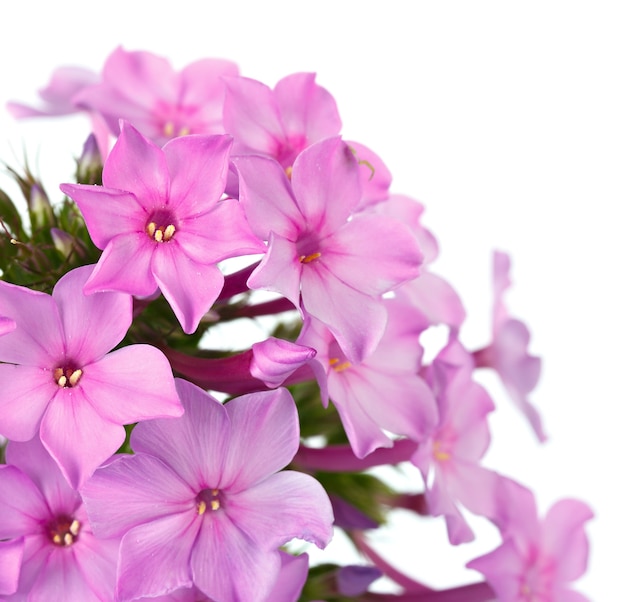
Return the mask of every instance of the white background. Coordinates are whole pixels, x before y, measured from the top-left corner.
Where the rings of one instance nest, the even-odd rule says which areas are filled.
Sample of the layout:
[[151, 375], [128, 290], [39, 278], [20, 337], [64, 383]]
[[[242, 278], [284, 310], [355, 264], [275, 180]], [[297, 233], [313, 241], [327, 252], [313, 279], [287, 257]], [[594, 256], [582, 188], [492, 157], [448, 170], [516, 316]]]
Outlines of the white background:
[[[622, 600], [626, 526], [623, 509], [625, 390], [624, 204], [626, 200], [626, 10], [621, 2], [466, 2], [296, 1], [152, 2], [108, 0], [104, 3], [24, 1], [3, 4], [0, 43], [0, 100], [31, 100], [56, 66], [75, 63], [98, 70], [109, 52], [120, 43], [128, 50], [145, 49], [168, 57], [177, 68], [204, 56], [236, 60], [243, 74], [273, 85], [283, 76], [296, 71], [317, 71], [318, 81], [335, 95], [344, 124], [343, 134], [376, 150], [394, 174], [393, 190], [419, 198], [427, 207], [425, 222], [438, 237], [442, 251], [435, 269], [456, 285], [470, 314], [462, 336], [470, 347], [487, 343], [489, 333], [491, 249], [496, 248], [512, 253], [514, 288], [507, 297], [512, 313], [526, 321], [532, 330], [532, 350], [544, 358], [543, 378], [532, 399], [541, 410], [551, 440], [541, 447], [491, 379], [498, 409], [491, 422], [494, 442], [485, 463], [534, 488], [542, 511], [562, 496], [585, 498], [597, 514], [588, 529], [592, 544], [590, 570], [577, 587], [596, 602]], [[3, 108], [0, 112], [0, 158], [16, 167], [24, 151], [51, 191], [70, 177], [88, 127], [81, 119], [14, 123]], [[497, 545], [492, 529], [477, 520], [481, 535], [477, 544], [453, 550], [441, 543], [445, 537], [441, 522], [404, 524], [398, 563], [424, 581], [440, 586], [475, 580], [477, 575], [461, 568], [468, 559]], [[386, 531], [380, 548], [389, 552], [394, 531]], [[8, 179], [0, 174], [0, 185], [9, 189]]]

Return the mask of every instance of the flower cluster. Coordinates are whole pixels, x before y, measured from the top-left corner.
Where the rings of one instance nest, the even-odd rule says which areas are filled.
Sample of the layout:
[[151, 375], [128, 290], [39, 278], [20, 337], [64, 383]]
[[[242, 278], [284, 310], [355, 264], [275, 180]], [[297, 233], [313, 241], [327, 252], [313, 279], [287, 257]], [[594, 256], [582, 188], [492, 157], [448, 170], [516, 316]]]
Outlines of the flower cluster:
[[[492, 342], [484, 349], [467, 350], [460, 337], [466, 314], [455, 288], [432, 270], [439, 244], [422, 223], [423, 206], [414, 199], [390, 192], [391, 174], [380, 157], [362, 143], [343, 140], [337, 103], [309, 72], [288, 75], [273, 88], [240, 75], [236, 64], [207, 58], [176, 72], [164, 57], [117, 48], [99, 72], [61, 67], [41, 93], [43, 108], [9, 104], [16, 118], [79, 113], [89, 116], [93, 130], [77, 163], [76, 182], [59, 184], [64, 197], [55, 204], [30, 170], [12, 172], [27, 200], [27, 220], [1, 190], [0, 289], [0, 432], [4, 441], [0, 478], [0, 600], [208, 602], [376, 601], [557, 602], [587, 599], [569, 588], [586, 568], [587, 540], [583, 527], [592, 512], [581, 501], [561, 500], [539, 521], [532, 491], [481, 464], [490, 440], [487, 416], [495, 408], [489, 393], [473, 378], [477, 369], [493, 369], [539, 439], [546, 439], [540, 416], [528, 398], [539, 378], [540, 360], [528, 353], [529, 329], [508, 313], [502, 296], [510, 284], [508, 255], [494, 254], [494, 313]], [[483, 581], [440, 591], [396, 571], [373, 550], [367, 537], [395, 507], [444, 519], [452, 546], [474, 539], [464, 511], [484, 517], [500, 529], [503, 545], [467, 565], [485, 575]], [[343, 529], [367, 563], [361, 566], [311, 565], [294, 538], [325, 548], [335, 529]], [[421, 494], [398, 492], [367, 471], [368, 467], [412, 463]], [[246, 348], [236, 337], [261, 315], [274, 317], [263, 339]], [[426, 355], [424, 332], [444, 326], [448, 342]], [[383, 573], [405, 590], [402, 594], [374, 593], [369, 586]], [[239, 326], [220, 349], [206, 343], [217, 327]]]

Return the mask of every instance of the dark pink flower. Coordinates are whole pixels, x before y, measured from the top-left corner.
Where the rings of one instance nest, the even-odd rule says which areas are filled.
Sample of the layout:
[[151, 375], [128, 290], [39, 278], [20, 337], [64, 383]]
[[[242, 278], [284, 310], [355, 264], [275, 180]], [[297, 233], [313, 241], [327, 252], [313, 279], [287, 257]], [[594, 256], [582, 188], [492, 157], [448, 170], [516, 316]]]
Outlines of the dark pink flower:
[[353, 152], [338, 138], [330, 138], [311, 146], [300, 154], [294, 164], [290, 183], [280, 165], [272, 159], [261, 157], [238, 157], [234, 159], [240, 176], [240, 193], [250, 225], [259, 238], [270, 241], [267, 253], [248, 281], [250, 288], [271, 290], [282, 294], [307, 315], [315, 317], [328, 327], [350, 361], [360, 361], [374, 350], [384, 331], [386, 320], [386, 311], [381, 298], [383, 294], [418, 275], [421, 256], [416, 239], [405, 226], [393, 218], [363, 213], [354, 214], [362, 195], [359, 167]]
[[538, 518], [536, 504], [531, 492], [507, 479], [499, 492], [499, 501], [504, 507], [508, 519], [499, 523], [503, 536], [503, 543], [495, 550], [470, 562], [467, 566], [483, 573], [496, 594], [499, 602], [588, 602], [588, 598], [570, 588], [570, 583], [579, 578], [586, 570], [588, 555], [588, 541], [583, 525], [594, 516], [587, 505], [577, 500], [561, 500], [552, 506], [542, 521]]
[[175, 390], [172, 373], [166, 358], [159, 350], [147, 345], [130, 345], [108, 354], [124, 337], [132, 321], [132, 298], [122, 293], [101, 293], [87, 297], [81, 292], [94, 266], [84, 266], [67, 273], [56, 285], [51, 296], [0, 281], [0, 313], [13, 319], [17, 328], [0, 338], [0, 372], [0, 432], [13, 441], [27, 441], [39, 433], [43, 444], [59, 464], [63, 473], [73, 486], [77, 486], [122, 444], [126, 435], [122, 425], [149, 418], [179, 415], [183, 412]]
[[[95, 539], [79, 495], [65, 480], [58, 468], [37, 437], [26, 443], [9, 442], [7, 449], [7, 465], [0, 467], [0, 540], [8, 539], [4, 546], [23, 543], [19, 584], [15, 595], [3, 599], [16, 601], [29, 600], [98, 602], [113, 599], [114, 583], [119, 539]], [[0, 594], [2, 581], [7, 578], [6, 567], [0, 560]]]
[[528, 400], [529, 393], [536, 387], [541, 371], [541, 358], [529, 354], [528, 349], [530, 338], [529, 330], [524, 323], [511, 317], [504, 303], [504, 294], [511, 284], [509, 276], [510, 266], [510, 259], [507, 254], [495, 251], [493, 258], [494, 297], [492, 342], [489, 346], [474, 353], [474, 357], [477, 367], [490, 367], [496, 371], [510, 396], [529, 422], [539, 440], [544, 442], [546, 438], [539, 412]]
[[152, 296], [159, 288], [168, 301], [186, 334], [194, 331], [221, 291], [225, 279], [216, 264], [227, 257], [264, 251], [265, 247], [250, 231], [239, 203], [235, 199], [220, 200], [225, 184], [231, 140], [229, 136], [187, 136], [171, 140], [162, 150], [142, 136], [134, 127], [126, 123], [104, 166], [102, 187], [66, 184], [60, 188], [76, 202], [82, 212], [93, 241], [103, 252], [85, 288], [86, 293], [113, 290], [140, 296]]
[[128, 120], [145, 136], [160, 146], [174, 137], [190, 134], [216, 134], [224, 132], [222, 125], [222, 113], [225, 87], [221, 77], [238, 75], [238, 67], [230, 61], [215, 59], [205, 59], [192, 63], [179, 72], [175, 71], [166, 59], [147, 52], [140, 51], [130, 52], [118, 47], [107, 59], [103, 68], [100, 82], [84, 89], [73, 100], [80, 105], [102, 115], [114, 135], [119, 134], [119, 119]]
[[82, 491], [95, 532], [101, 537], [122, 536], [118, 569], [117, 598], [122, 602], [144, 596], [153, 597], [194, 585], [211, 599], [227, 602], [265, 600], [279, 575], [281, 564], [278, 548], [296, 536], [324, 547], [332, 535], [332, 513], [329, 499], [320, 484], [307, 474], [280, 470], [294, 458], [299, 442], [298, 417], [293, 399], [285, 389], [251, 394], [236, 398], [223, 405], [192, 384], [178, 379], [177, 386], [186, 413], [178, 420], [157, 420], [142, 422], [135, 427], [130, 439], [135, 455], [119, 457], [94, 473]]

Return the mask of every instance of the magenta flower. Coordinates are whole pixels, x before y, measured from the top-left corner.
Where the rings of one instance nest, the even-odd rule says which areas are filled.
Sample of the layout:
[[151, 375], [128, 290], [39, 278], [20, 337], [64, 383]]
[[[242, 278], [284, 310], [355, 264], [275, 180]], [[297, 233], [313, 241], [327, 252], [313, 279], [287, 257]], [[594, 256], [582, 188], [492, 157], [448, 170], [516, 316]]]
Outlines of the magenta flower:
[[126, 437], [123, 425], [149, 418], [180, 415], [182, 411], [168, 362], [161, 352], [149, 345], [131, 345], [108, 354], [122, 339], [132, 322], [132, 298], [122, 293], [100, 293], [90, 296], [83, 295], [82, 290], [94, 266], [85, 266], [71, 271], [58, 281], [51, 296], [0, 281], [0, 313], [14, 320], [16, 329], [0, 338], [0, 366], [0, 432], [11, 440], [26, 441], [39, 434], [44, 445], [58, 463], [69, 482], [76, 487], [103, 461], [118, 449]]
[[437, 405], [431, 389], [418, 374], [422, 350], [419, 344], [419, 335], [427, 326], [420, 313], [410, 307], [395, 300], [387, 300], [385, 304], [389, 314], [386, 330], [375, 351], [359, 363], [349, 361], [329, 331], [318, 321], [311, 319], [306, 322], [298, 342], [314, 348], [317, 352], [314, 362], [321, 364], [322, 377], [321, 390], [325, 391], [327, 386], [329, 395], [337, 409], [355, 455], [361, 459], [379, 447], [391, 447], [393, 443], [390, 434], [406, 436], [416, 441], [422, 441], [431, 433], [437, 423]]
[[267, 253], [248, 281], [250, 288], [270, 290], [282, 294], [307, 315], [315, 317], [328, 327], [350, 361], [360, 361], [374, 350], [384, 331], [386, 320], [386, 311], [381, 298], [383, 294], [418, 275], [421, 256], [416, 239], [405, 226], [393, 218], [361, 213], [353, 214], [361, 199], [360, 173], [356, 158], [340, 138], [330, 138], [311, 146], [300, 154], [294, 164], [290, 183], [280, 165], [271, 159], [260, 157], [238, 157], [234, 159], [240, 175], [241, 199], [251, 226], [259, 238], [270, 241]]
[[338, 134], [341, 128], [341, 122], [334, 99], [327, 90], [315, 83], [315, 73], [295, 73], [280, 80], [273, 91], [263, 83], [247, 78], [239, 77], [226, 79], [227, 89], [224, 106], [224, 128], [235, 137], [234, 154], [263, 154], [274, 158], [285, 168], [291, 167], [297, 155], [313, 143]]
[[490, 438], [486, 417], [495, 407], [486, 391], [471, 379], [473, 364], [471, 356], [454, 337], [439, 354], [428, 370], [427, 379], [436, 396], [439, 410], [439, 422], [429, 439], [420, 445], [411, 460], [420, 470], [426, 484], [426, 499], [429, 513], [435, 516], [444, 515], [450, 542], [454, 545], [472, 540], [474, 536], [459, 508], [459, 503], [478, 515], [494, 517], [494, 489], [499, 480], [499, 475], [482, 467], [479, 462], [489, 446]]
[[225, 88], [221, 77], [238, 75], [238, 68], [233, 62], [217, 59], [206, 59], [194, 62], [177, 73], [165, 58], [141, 51], [129, 52], [119, 46], [107, 59], [103, 68], [100, 82], [81, 91], [74, 99], [79, 105], [101, 114], [106, 121], [112, 133], [119, 134], [119, 119], [131, 121], [139, 131], [160, 146], [172, 138], [189, 134], [223, 134], [222, 115]]
[[118, 568], [117, 595], [120, 602], [166, 594], [180, 588], [194, 585], [210, 598], [222, 602], [245, 600], [251, 602], [265, 600], [281, 570], [279, 547], [296, 536], [324, 547], [332, 535], [332, 512], [329, 499], [320, 484], [307, 474], [290, 471], [279, 471], [293, 459], [299, 444], [298, 417], [293, 399], [285, 389], [242, 396], [222, 405], [196, 386], [178, 379], [177, 386], [186, 413], [179, 420], [149, 420], [136, 426], [130, 439], [136, 455], [119, 457], [94, 473], [82, 491], [95, 532], [102, 537], [122, 536]]
[[[27, 443], [9, 442], [7, 449], [7, 465], [0, 466], [0, 540], [9, 540], [3, 546], [23, 544], [23, 556], [14, 553], [13, 560], [19, 557], [21, 566], [19, 582], [15, 595], [3, 599], [16, 601], [29, 600], [98, 602], [105, 600], [112, 600], [119, 540], [113, 539], [95, 539], [79, 494], [69, 486], [56, 465], [36, 436]], [[0, 594], [3, 582], [8, 576], [0, 556]]]
[[588, 598], [570, 588], [570, 583], [580, 577], [586, 570], [588, 555], [588, 541], [583, 525], [594, 516], [587, 505], [577, 500], [561, 500], [552, 506], [543, 520], [539, 520], [534, 498], [529, 491], [507, 479], [500, 493], [500, 501], [509, 519], [499, 526], [503, 532], [504, 541], [497, 549], [470, 562], [467, 566], [484, 574], [500, 602], [588, 602]]
[[487, 347], [473, 353], [477, 367], [490, 367], [496, 371], [510, 396], [529, 422], [539, 440], [545, 441], [546, 437], [539, 412], [528, 400], [529, 393], [536, 387], [541, 371], [541, 358], [529, 354], [528, 349], [530, 338], [529, 330], [524, 323], [511, 317], [503, 301], [504, 294], [511, 284], [509, 276], [510, 266], [510, 259], [507, 254], [495, 251], [493, 258], [494, 298], [492, 343]]
[[265, 247], [250, 231], [239, 203], [233, 199], [220, 201], [225, 185], [231, 139], [226, 136], [187, 136], [172, 140], [161, 150], [129, 124], [124, 122], [121, 133], [104, 166], [102, 187], [66, 184], [60, 188], [76, 202], [83, 214], [92, 239], [104, 251], [85, 288], [86, 293], [111, 290], [147, 297], [160, 289], [170, 304], [184, 331], [189, 334], [194, 331], [221, 291], [225, 279], [216, 264], [227, 257], [264, 251]]

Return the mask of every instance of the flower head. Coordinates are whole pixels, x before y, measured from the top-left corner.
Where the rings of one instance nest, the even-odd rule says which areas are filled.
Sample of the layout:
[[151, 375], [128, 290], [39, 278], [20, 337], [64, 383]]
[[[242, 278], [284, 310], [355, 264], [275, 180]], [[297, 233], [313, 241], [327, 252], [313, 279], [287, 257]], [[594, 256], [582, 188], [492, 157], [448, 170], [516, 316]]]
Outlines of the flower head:
[[104, 251], [85, 288], [87, 294], [99, 291], [116, 290], [139, 296], [150, 296], [160, 289], [170, 304], [184, 331], [192, 333], [221, 291], [225, 279], [216, 264], [227, 257], [263, 251], [265, 247], [250, 231], [240, 206], [235, 199], [220, 200], [225, 184], [231, 140], [229, 136], [187, 136], [171, 140], [162, 150], [145, 138], [131, 124], [123, 123], [121, 133], [104, 166], [102, 187], [66, 184], [60, 188], [76, 202], [82, 212], [93, 242]]

